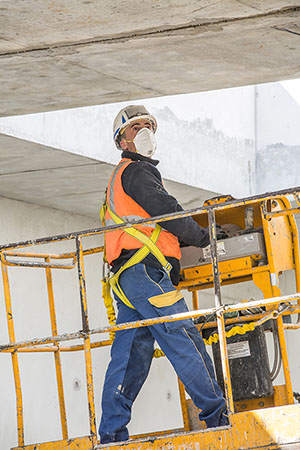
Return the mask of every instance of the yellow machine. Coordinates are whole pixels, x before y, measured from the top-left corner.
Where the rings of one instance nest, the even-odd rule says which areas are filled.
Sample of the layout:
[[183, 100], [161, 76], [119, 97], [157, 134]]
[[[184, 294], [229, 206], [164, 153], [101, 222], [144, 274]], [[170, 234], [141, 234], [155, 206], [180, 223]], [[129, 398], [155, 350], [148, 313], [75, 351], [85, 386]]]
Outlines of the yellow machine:
[[[296, 330], [300, 328], [300, 266], [298, 234], [294, 214], [300, 212], [299, 187], [289, 190], [237, 200], [228, 197], [209, 201], [201, 208], [131, 223], [2, 246], [0, 251], [9, 337], [10, 343], [0, 346], [0, 351], [11, 353], [15, 385], [17, 410], [18, 444], [15, 450], [50, 450], [75, 449], [92, 450], [109, 447], [121, 447], [125, 449], [200, 450], [204, 449], [227, 450], [254, 449], [300, 449], [300, 405], [294, 400], [285, 336], [285, 329]], [[120, 444], [101, 446], [97, 440], [91, 355], [93, 348], [111, 345], [111, 339], [91, 342], [91, 335], [109, 333], [112, 338], [115, 330], [151, 325], [155, 323], [178, 320], [190, 317], [198, 320], [201, 331], [207, 340], [214, 341], [219, 360], [219, 375], [222, 379], [229, 413], [229, 426], [207, 430], [198, 419], [196, 408], [186, 396], [183, 385], [179, 381], [179, 386], [184, 426], [181, 430], [174, 430], [131, 437], [130, 441]], [[84, 250], [82, 242], [85, 236], [98, 235], [112, 229], [128, 227], [143, 223], [161, 222], [179, 217], [191, 215], [201, 226], [209, 226], [212, 244], [207, 249], [183, 248], [180, 289], [192, 292], [193, 310], [187, 313], [136, 322], [90, 329], [89, 325], [84, 268], [84, 258], [91, 254], [103, 252], [102, 246]], [[24, 434], [22, 395], [18, 356], [22, 352], [47, 352], [54, 353], [61, 422], [62, 439], [54, 442], [40, 443], [25, 443]], [[52, 336], [37, 338], [28, 341], [16, 342], [8, 274], [8, 266], [40, 267], [45, 269], [47, 283]], [[285, 383], [260, 392], [236, 400], [233, 387], [235, 373], [230, 374], [230, 367], [233, 363], [232, 348], [242, 357], [249, 357], [252, 351], [249, 345], [251, 334], [260, 329], [264, 324], [272, 324], [278, 340]], [[84, 351], [90, 428], [90, 436], [69, 439], [61, 362], [61, 351]], [[59, 336], [57, 330], [52, 273], [52, 269], [75, 270], [77, 266], [81, 300], [82, 320], [82, 330]], [[223, 306], [220, 286], [251, 281], [262, 291], [262, 300], [239, 299], [238, 303]], [[76, 251], [68, 253], [37, 253], [26, 251], [29, 246], [41, 244], [51, 245], [63, 240], [74, 240], [76, 245]], [[279, 278], [282, 273], [291, 269], [295, 275], [297, 292], [286, 296], [281, 296]], [[198, 291], [214, 287], [215, 307], [199, 310]], [[216, 242], [217, 223], [227, 230], [228, 238]], [[114, 321], [107, 286], [104, 285], [104, 298], [109, 309], [110, 324]], [[297, 206], [293, 209], [286, 195], [293, 196]], [[82, 344], [70, 345], [73, 339], [83, 339]], [[67, 340], [70, 344], [61, 346]], [[286, 317], [294, 317], [290, 322]], [[262, 353], [258, 347], [256, 353]]]

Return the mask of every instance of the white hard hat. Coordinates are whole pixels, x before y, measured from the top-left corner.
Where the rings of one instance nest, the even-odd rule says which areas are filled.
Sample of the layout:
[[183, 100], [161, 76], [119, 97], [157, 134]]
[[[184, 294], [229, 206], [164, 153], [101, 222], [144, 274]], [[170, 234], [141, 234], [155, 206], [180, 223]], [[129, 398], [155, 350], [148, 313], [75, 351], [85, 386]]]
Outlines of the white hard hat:
[[114, 141], [118, 149], [122, 150], [120, 143], [120, 137], [123, 131], [128, 125], [136, 120], [148, 120], [152, 123], [154, 134], [157, 128], [157, 124], [156, 120], [147, 110], [144, 105], [130, 105], [120, 110], [115, 119], [113, 125], [113, 135]]

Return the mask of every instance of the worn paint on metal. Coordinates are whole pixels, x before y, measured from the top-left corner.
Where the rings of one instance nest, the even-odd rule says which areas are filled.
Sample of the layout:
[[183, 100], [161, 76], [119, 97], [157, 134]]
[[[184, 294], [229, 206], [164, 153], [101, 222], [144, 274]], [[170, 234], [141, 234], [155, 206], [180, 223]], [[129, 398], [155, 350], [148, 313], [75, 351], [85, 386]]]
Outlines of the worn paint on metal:
[[83, 437], [57, 441], [55, 441], [44, 443], [40, 443], [22, 446], [16, 447], [10, 450], [94, 450], [95, 448], [96, 442], [95, 438], [91, 436], [86, 436], [88, 437]]
[[96, 437], [95, 405], [94, 398], [93, 377], [92, 370], [91, 349], [88, 317], [87, 298], [85, 282], [82, 239], [81, 237], [76, 237], [76, 249], [77, 253], [78, 273], [80, 293], [82, 320], [83, 331], [85, 332], [84, 341], [84, 350], [85, 362], [86, 378], [88, 405], [89, 414], [90, 434]]
[[181, 380], [178, 377], [178, 383], [180, 399], [182, 414], [183, 421], [184, 427], [184, 431], [189, 431], [193, 428], [190, 428], [190, 423], [188, 411], [188, 405], [186, 397], [185, 388]]
[[[111, 331], [116, 331], [153, 325], [159, 323], [176, 321], [190, 318], [194, 318], [205, 315], [211, 315], [217, 312], [216, 307], [203, 310], [193, 311], [156, 318], [124, 323], [112, 326], [104, 326], [89, 330], [89, 335], [105, 333]], [[28, 347], [77, 339], [86, 337], [86, 333], [79, 331], [71, 333], [67, 333], [56, 336], [50, 336], [42, 338], [37, 338], [25, 341], [0, 345], [0, 351]], [[258, 307], [262, 307], [271, 306], [280, 302], [285, 302], [289, 303], [300, 299], [300, 293], [291, 295], [278, 297], [278, 298], [245, 302], [232, 305], [222, 305], [222, 312], [227, 312], [236, 311]]]
[[[170, 322], [207, 315], [211, 315], [217, 312], [216, 307], [203, 310], [193, 311], [156, 318], [124, 323], [112, 326], [104, 326], [89, 330], [89, 335], [105, 333], [111, 331], [116, 331], [153, 325], [159, 323]], [[50, 336], [42, 338], [37, 338], [25, 341], [0, 345], [0, 351], [28, 347], [77, 339], [86, 337], [86, 333], [79, 331], [71, 333], [67, 333], [56, 336]], [[222, 305], [222, 312], [228, 312], [254, 308], [271, 306], [280, 302], [290, 303], [300, 299], [300, 293], [276, 298], [239, 303], [232, 305]]]
[[[65, 404], [63, 384], [62, 370], [60, 350], [60, 345], [61, 344], [57, 343], [56, 348], [54, 352], [54, 357], [56, 374], [58, 395], [58, 399], [59, 403], [61, 424], [62, 434], [63, 439], [68, 439], [68, 431], [66, 409]], [[53, 288], [52, 275], [50, 267], [46, 267], [46, 278], [48, 295], [49, 309], [50, 318], [52, 335], [57, 337], [57, 325], [55, 307]], [[46, 257], [44, 262], [49, 263], [50, 259], [49, 257]]]
[[253, 410], [272, 407], [277, 406], [282, 406], [287, 404], [288, 402], [286, 391], [286, 385], [279, 385], [274, 387], [273, 397], [266, 397], [254, 399], [235, 402], [236, 411], [240, 412]]
[[[19, 368], [18, 355], [17, 351], [11, 352], [11, 358], [12, 362], [16, 397], [17, 421], [18, 445], [24, 445], [24, 431], [23, 408], [23, 403], [21, 383]], [[15, 335], [13, 319], [11, 299], [9, 283], [8, 276], [8, 268], [1, 262], [3, 280], [5, 303], [6, 308], [9, 339], [10, 343], [15, 343]]]
[[173, 433], [167, 435], [146, 437], [141, 439], [132, 439], [123, 443], [104, 445], [98, 444], [93, 437], [85, 437], [16, 447], [11, 450], [95, 450], [99, 449], [142, 450], [200, 450], [204, 449], [215, 450], [257, 450], [262, 448], [269, 449], [281, 449], [291, 444], [300, 449], [300, 427], [296, 425], [300, 423], [300, 405], [290, 405], [288, 406], [276, 407], [246, 412], [236, 413], [231, 416], [231, 425], [227, 427], [222, 427], [197, 431]]
[[[92, 348], [112, 344], [109, 340], [90, 344], [90, 336], [94, 334], [152, 325], [156, 323], [167, 322], [214, 314], [218, 317], [216, 323], [219, 331], [223, 372], [227, 402], [230, 415], [230, 426], [193, 433], [180, 433], [167, 436], [146, 438], [110, 446], [115, 448], [175, 450], [200, 450], [204, 448], [223, 450], [255, 449], [259, 447], [274, 448], [291, 442], [300, 444], [299, 427], [295, 427], [293, 421], [299, 422], [300, 414], [299, 405], [293, 405], [293, 396], [282, 319], [276, 312], [279, 303], [290, 304], [290, 313], [298, 313], [298, 323], [292, 327], [300, 327], [300, 278], [299, 243], [298, 234], [293, 214], [300, 212], [300, 208], [291, 208], [287, 199], [281, 196], [292, 193], [300, 206], [300, 187], [238, 200], [227, 199], [226, 203], [215, 203], [191, 210], [135, 221], [129, 223], [12, 244], [0, 246], [0, 252], [9, 330], [10, 343], [0, 346], [0, 351], [11, 352], [16, 389], [18, 426], [18, 449], [36, 450], [85, 449], [97, 449], [91, 353]], [[89, 330], [83, 256], [103, 251], [103, 246], [84, 250], [81, 238], [141, 224], [150, 224], [192, 215], [200, 225], [207, 226], [208, 214], [211, 242], [212, 264], [190, 269], [180, 287], [192, 290], [194, 311], [186, 313]], [[272, 316], [277, 320], [285, 379], [284, 387], [275, 387], [273, 398], [250, 400], [244, 409], [243, 403], [239, 405], [242, 412], [234, 413], [232, 393], [225, 336], [225, 324], [239, 322], [233, 319], [224, 320], [224, 313], [259, 307], [266, 307], [266, 314], [251, 315], [252, 320], [267, 320]], [[17, 355], [18, 351], [54, 351], [63, 436], [62, 441], [24, 446], [22, 397]], [[52, 336], [15, 343], [7, 269], [8, 265], [45, 268], [46, 272], [52, 332]], [[60, 352], [84, 350], [91, 436], [67, 440], [67, 424], [64, 404], [60, 357]], [[257, 256], [235, 259], [218, 263], [216, 248], [216, 221], [221, 224], [228, 223], [228, 217], [243, 228], [245, 208], [252, 205], [254, 227], [263, 226], [268, 260], [263, 266], [257, 266]], [[82, 318], [82, 330], [58, 336], [56, 322], [51, 273], [51, 268], [72, 269], [77, 262]], [[251, 280], [262, 290], [265, 300], [255, 301], [226, 306], [222, 305], [220, 285]], [[50, 254], [18, 251], [23, 247], [56, 242], [65, 240], [76, 240], [76, 252]], [[274, 283], [280, 270], [295, 269], [296, 282], [298, 293], [290, 296], [281, 296], [278, 284]], [[205, 288], [215, 286], [215, 308], [198, 310], [197, 290]], [[183, 386], [180, 386], [181, 399], [185, 429], [191, 428]], [[83, 337], [83, 344], [63, 346], [59, 343]], [[73, 259], [71, 264], [51, 262], [56, 260]], [[27, 258], [44, 258], [42, 262], [25, 260]], [[275, 427], [285, 419], [287, 425]], [[298, 308], [291, 304], [295, 299], [298, 303]], [[22, 261], [8, 258], [22, 257]], [[281, 406], [288, 403], [289, 407]], [[249, 319], [245, 317], [240, 321]]]

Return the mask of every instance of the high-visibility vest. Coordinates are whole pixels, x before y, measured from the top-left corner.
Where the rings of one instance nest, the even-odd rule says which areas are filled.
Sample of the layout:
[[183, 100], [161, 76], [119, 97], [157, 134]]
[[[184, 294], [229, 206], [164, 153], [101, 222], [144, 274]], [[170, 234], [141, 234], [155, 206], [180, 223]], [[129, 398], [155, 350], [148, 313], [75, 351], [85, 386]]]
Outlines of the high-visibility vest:
[[[124, 191], [121, 178], [124, 171], [129, 164], [133, 163], [132, 159], [123, 158], [114, 171], [109, 181], [107, 191], [106, 203], [108, 207], [105, 212], [105, 226], [116, 224], [112, 218], [109, 211], [110, 210], [119, 217], [126, 221], [150, 218], [151, 216], [136, 202], [129, 196]], [[110, 231], [105, 233], [105, 243], [106, 259], [110, 264], [119, 257], [123, 249], [128, 250], [143, 248], [143, 243], [138, 240], [121, 229], [115, 231]], [[162, 229], [156, 242], [158, 249], [162, 252], [164, 256], [173, 257], [180, 259], [181, 255], [178, 238], [166, 230]], [[141, 225], [134, 227], [143, 233], [149, 238], [155, 229], [155, 224]]]

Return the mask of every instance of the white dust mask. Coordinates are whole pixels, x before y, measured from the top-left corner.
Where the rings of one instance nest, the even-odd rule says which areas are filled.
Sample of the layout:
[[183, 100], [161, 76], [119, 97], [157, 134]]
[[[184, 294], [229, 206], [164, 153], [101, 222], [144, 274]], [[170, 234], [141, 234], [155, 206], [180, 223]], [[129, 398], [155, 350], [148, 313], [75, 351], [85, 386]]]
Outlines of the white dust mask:
[[144, 156], [151, 158], [154, 154], [156, 150], [156, 140], [153, 131], [147, 128], [141, 128], [133, 140], [133, 142], [136, 148], [137, 152], [138, 153]]

